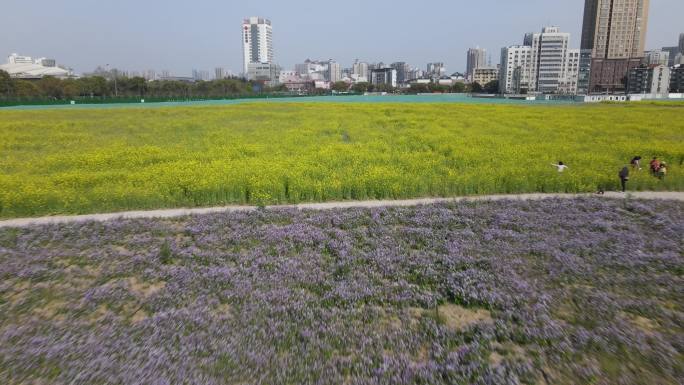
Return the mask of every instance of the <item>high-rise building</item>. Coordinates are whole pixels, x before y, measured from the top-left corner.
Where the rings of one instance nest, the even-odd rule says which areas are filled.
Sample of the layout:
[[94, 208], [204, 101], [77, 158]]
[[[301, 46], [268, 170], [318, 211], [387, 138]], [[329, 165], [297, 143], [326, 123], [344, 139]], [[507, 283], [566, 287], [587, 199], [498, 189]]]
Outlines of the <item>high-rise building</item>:
[[559, 81], [558, 91], [556, 92], [563, 94], [577, 94], [578, 85], [581, 50], [579, 49], [568, 49], [566, 55], [565, 66], [563, 74], [563, 78]]
[[442, 76], [446, 73], [446, 70], [444, 66], [444, 63], [438, 62], [434, 62], [436, 63], [428, 63], [427, 68], [427, 74], [429, 77], [438, 78]]
[[215, 71], [214, 78], [217, 80], [223, 79], [227, 76], [226, 75], [224, 68], [220, 67], [216, 67], [214, 73]]
[[409, 79], [409, 74], [411, 70], [410, 66], [407, 63], [403, 62], [395, 62], [389, 66], [397, 71], [397, 82], [400, 84], [404, 84], [408, 83]]
[[486, 59], [486, 50], [478, 47], [476, 48], [470, 48], [467, 53], [467, 63], [466, 76], [469, 80], [473, 80], [474, 71], [476, 68], [485, 67], [487, 66]]
[[364, 62], [360, 62], [357, 58], [353, 65], [352, 70], [352, 79], [357, 82], [368, 82], [369, 78], [369, 68], [368, 63]]
[[534, 90], [534, 80], [531, 79], [533, 65], [532, 46], [519, 45], [502, 48], [501, 55], [499, 77], [499, 89], [500, 93], [513, 93], [515, 94], [526, 93]]
[[679, 53], [684, 54], [684, 33], [681, 33], [679, 36]]
[[644, 64], [649, 65], [660, 65], [669, 66], [670, 59], [669, 56], [670, 55], [669, 51], [663, 50], [653, 50], [644, 52]]
[[373, 85], [385, 85], [393, 87], [397, 87], [397, 71], [392, 68], [380, 68], [371, 70], [370, 80]]
[[684, 64], [680, 65], [676, 65], [671, 68], [670, 81], [670, 92], [675, 93], [684, 93]]
[[564, 71], [566, 64], [570, 34], [561, 32], [559, 27], [544, 27], [541, 33], [534, 33], [532, 41], [532, 55], [533, 53], [532, 70], [534, 75], [533, 79], [536, 83], [535, 87], [536, 91], [543, 93], [554, 93], [558, 91], [559, 81], [565, 77]]
[[341, 65], [335, 61], [330, 58], [327, 65], [326, 76], [326, 80], [332, 83], [334, 83], [342, 80]]
[[258, 17], [251, 17], [248, 19], [243, 20], [242, 27], [243, 57], [243, 70], [246, 75], [249, 72], [249, 63], [273, 63], [274, 56], [272, 43], [273, 39], [272, 34], [272, 26], [270, 20]]
[[661, 50], [667, 52], [669, 58], [667, 66], [671, 67], [676, 63], [674, 63], [676, 58], [679, 53], [679, 47], [677, 46], [671, 46], [669, 47], [662, 47]]
[[627, 93], [632, 94], [649, 94], [653, 96], [658, 96], [663, 97], [668, 94], [670, 86], [670, 68], [664, 65], [652, 65], [648, 66], [642, 66], [630, 69], [627, 86]]
[[[648, 18], [649, 0], [585, 0], [585, 4], [581, 46], [580, 88], [580, 92], [620, 92], [625, 90], [626, 78], [630, 68], [636, 67], [640, 64], [644, 50]], [[591, 60], [585, 59], [591, 50]]]

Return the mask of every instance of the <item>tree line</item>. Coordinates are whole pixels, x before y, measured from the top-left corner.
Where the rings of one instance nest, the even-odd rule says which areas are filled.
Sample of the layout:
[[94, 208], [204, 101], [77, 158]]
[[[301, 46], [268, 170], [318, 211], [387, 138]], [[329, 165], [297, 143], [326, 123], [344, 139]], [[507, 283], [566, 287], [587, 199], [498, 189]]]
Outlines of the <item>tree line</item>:
[[101, 76], [93, 76], [78, 78], [61, 79], [52, 77], [46, 77], [36, 80], [27, 80], [11, 78], [7, 72], [0, 71], [0, 98], [7, 99], [63, 99], [86, 98], [110, 98], [115, 97], [126, 98], [216, 98], [233, 96], [250, 95], [255, 93], [255, 84], [241, 79], [231, 78], [208, 81], [187, 82], [172, 80], [160, 80], [148, 81], [141, 77], [119, 77], [115, 79]]
[[[66, 100], [80, 98], [176, 98], [190, 99], [195, 98], [217, 98], [253, 95], [259, 93], [287, 93], [287, 88], [282, 84], [273, 88], [264, 87], [258, 83], [238, 78], [230, 78], [207, 81], [188, 82], [173, 80], [158, 80], [148, 81], [142, 77], [107, 77], [98, 75], [78, 78], [61, 79], [52, 77], [46, 77], [36, 80], [12, 79], [7, 72], [0, 70], [0, 99], [9, 100], [51, 99], [56, 100]], [[337, 82], [332, 85], [332, 91], [360, 93], [370, 92], [407, 93], [411, 94], [424, 93], [440, 93], [451, 92], [456, 93], [471, 92], [476, 93], [480, 92], [497, 93], [498, 82], [491, 82], [483, 87], [476, 83], [468, 84], [458, 83], [448, 86], [431, 83], [427, 84], [413, 84], [407, 89], [397, 89], [385, 84], [375, 85], [368, 83], [349, 84], [344, 82]], [[311, 94], [325, 94], [326, 90], [312, 90]]]

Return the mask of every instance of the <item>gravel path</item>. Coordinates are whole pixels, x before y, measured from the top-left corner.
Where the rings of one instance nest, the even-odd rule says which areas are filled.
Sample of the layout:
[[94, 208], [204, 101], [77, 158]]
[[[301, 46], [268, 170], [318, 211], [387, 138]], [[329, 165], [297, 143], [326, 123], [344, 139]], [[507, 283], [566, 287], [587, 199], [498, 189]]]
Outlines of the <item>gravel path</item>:
[[[327, 210], [341, 208], [359, 208], [413, 206], [449, 202], [474, 201], [521, 200], [537, 200], [549, 198], [557, 198], [568, 199], [591, 196], [607, 198], [613, 198], [658, 199], [684, 201], [684, 192], [629, 192], [625, 194], [617, 192], [607, 192], [603, 195], [589, 194], [544, 194], [540, 193], [507, 195], [490, 195], [447, 198], [428, 198], [404, 200], [379, 200], [315, 203], [309, 203], [293, 205], [269, 206], [265, 209], [283, 209], [292, 208], [304, 210]], [[94, 221], [101, 222], [119, 219], [148, 218], [169, 218], [213, 213], [228, 212], [253, 211], [259, 208], [255, 206], [224, 206], [222, 207], [198, 208], [190, 209], [186, 208], [143, 211], [133, 211], [113, 213], [95, 214], [71, 216], [54, 216], [31, 218], [22, 218], [0, 221], [0, 228], [15, 227], [26, 227], [30, 226], [63, 223], [76, 223]]]

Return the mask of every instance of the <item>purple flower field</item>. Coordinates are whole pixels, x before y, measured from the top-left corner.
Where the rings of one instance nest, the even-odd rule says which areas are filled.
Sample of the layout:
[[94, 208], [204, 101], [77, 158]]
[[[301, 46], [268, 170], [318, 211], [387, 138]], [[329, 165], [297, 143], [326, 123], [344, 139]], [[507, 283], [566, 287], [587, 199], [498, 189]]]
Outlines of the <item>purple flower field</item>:
[[406, 208], [305, 211], [270, 210], [161, 220], [135, 220], [0, 230], [0, 384], [634, 384], [684, 384], [684, 205], [680, 202], [585, 199], [465, 203]]

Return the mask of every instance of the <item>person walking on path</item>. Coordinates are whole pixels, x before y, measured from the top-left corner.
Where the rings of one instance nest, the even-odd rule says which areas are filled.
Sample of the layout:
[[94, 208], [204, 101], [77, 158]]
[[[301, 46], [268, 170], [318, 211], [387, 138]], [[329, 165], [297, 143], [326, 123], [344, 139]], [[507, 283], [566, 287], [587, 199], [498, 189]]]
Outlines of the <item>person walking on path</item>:
[[557, 167], [557, 171], [560, 173], [563, 173], [566, 169], [570, 168], [563, 163], [565, 162], [559, 161], [558, 164], [551, 164], [552, 166]]
[[629, 179], [629, 168], [626, 166], [621, 169], [618, 175], [620, 179], [623, 194], [626, 190], [626, 184]]

